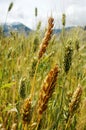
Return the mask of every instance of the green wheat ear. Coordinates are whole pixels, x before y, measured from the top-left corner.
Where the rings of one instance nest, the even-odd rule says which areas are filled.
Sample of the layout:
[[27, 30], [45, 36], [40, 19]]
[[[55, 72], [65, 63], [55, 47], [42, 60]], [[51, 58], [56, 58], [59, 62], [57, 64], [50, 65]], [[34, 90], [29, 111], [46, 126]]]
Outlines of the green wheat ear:
[[67, 74], [71, 66], [72, 62], [73, 49], [71, 45], [72, 45], [72, 41], [70, 40], [69, 39], [65, 48], [64, 61], [64, 70], [66, 74]]
[[62, 25], [65, 26], [66, 24], [66, 16], [63, 12], [62, 17]]
[[19, 93], [21, 98], [24, 99], [26, 96], [26, 79], [25, 78], [21, 78], [19, 86]]
[[11, 2], [8, 8], [6, 17], [5, 21], [5, 25], [6, 25], [8, 14], [11, 10], [13, 6], [13, 2]]
[[38, 15], [38, 10], [36, 6], [35, 11], [35, 17], [39, 16]]
[[11, 2], [8, 8], [8, 12], [10, 12], [13, 6], [13, 2]]

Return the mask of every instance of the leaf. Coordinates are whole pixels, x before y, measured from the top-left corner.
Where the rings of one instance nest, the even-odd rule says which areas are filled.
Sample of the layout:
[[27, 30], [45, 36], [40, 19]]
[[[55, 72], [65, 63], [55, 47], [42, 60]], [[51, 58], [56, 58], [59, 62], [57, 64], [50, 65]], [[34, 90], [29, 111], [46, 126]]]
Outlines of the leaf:
[[2, 79], [2, 71], [0, 69], [0, 79]]
[[8, 88], [9, 88], [16, 84], [16, 82], [13, 82], [6, 84], [1, 87], [1, 89]]

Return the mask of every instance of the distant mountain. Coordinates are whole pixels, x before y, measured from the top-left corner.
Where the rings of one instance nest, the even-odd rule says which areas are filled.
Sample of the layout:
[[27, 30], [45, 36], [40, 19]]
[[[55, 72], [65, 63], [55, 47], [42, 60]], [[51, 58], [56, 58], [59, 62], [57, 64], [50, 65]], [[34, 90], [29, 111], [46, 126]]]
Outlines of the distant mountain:
[[[63, 30], [61, 29], [54, 29], [53, 32], [54, 34], [58, 34]], [[72, 26], [70, 27], [66, 27], [65, 30], [67, 31], [73, 28], [76, 28]]]
[[15, 22], [11, 24], [3, 24], [1, 25], [3, 29], [3, 31], [6, 36], [7, 36], [8, 34], [9, 36], [11, 31], [15, 31], [21, 34], [24, 33], [22, 34], [28, 35], [31, 30], [31, 29], [27, 27], [27, 26], [23, 24], [18, 22]]
[[[3, 29], [3, 33], [4, 31], [5, 36], [9, 36], [11, 34], [9, 33], [13, 31], [14, 33], [15, 31], [21, 34], [25, 34], [27, 36], [29, 33], [30, 32], [32, 31], [30, 28], [23, 24], [19, 22], [15, 22], [10, 24], [5, 23], [7, 24], [1, 24], [1, 25]], [[53, 32], [53, 34], [58, 34], [63, 30], [61, 29], [54, 29]], [[66, 27], [65, 30], [67, 31], [73, 28], [76, 28], [72, 26], [70, 27]]]

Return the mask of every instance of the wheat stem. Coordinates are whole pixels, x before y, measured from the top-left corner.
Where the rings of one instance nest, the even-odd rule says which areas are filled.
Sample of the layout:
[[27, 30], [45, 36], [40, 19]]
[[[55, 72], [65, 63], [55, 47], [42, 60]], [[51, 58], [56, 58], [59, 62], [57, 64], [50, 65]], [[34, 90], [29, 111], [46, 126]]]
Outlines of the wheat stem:
[[68, 130], [69, 127], [71, 122], [71, 115], [70, 115], [66, 124], [65, 130]]
[[36, 77], [38, 66], [40, 61], [39, 59], [36, 65], [35, 73], [32, 81], [32, 86], [30, 96], [31, 94], [31, 99], [34, 99], [35, 87], [34, 88], [35, 85]]
[[28, 130], [28, 124], [26, 123], [24, 127], [24, 130]]

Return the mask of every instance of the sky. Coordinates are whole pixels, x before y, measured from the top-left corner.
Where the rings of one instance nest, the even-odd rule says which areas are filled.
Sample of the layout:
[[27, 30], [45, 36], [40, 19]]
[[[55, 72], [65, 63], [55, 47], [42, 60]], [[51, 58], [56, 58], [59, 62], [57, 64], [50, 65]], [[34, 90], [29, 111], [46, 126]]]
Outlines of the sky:
[[[10, 2], [13, 2], [14, 4], [14, 5], [12, 9], [9, 13], [7, 19], [7, 23], [18, 22], [20, 22], [33, 29], [40, 20], [42, 22], [42, 26], [46, 26], [47, 23], [47, 19], [52, 15], [52, 17], [54, 17], [55, 28], [61, 28], [61, 21], [62, 13], [65, 13], [66, 15], [66, 26], [82, 26], [86, 25], [86, 0], [0, 0], [0, 23], [6, 22], [5, 21], [7, 12]], [[38, 10], [38, 15], [39, 16], [35, 17], [35, 8], [39, 9]]]

